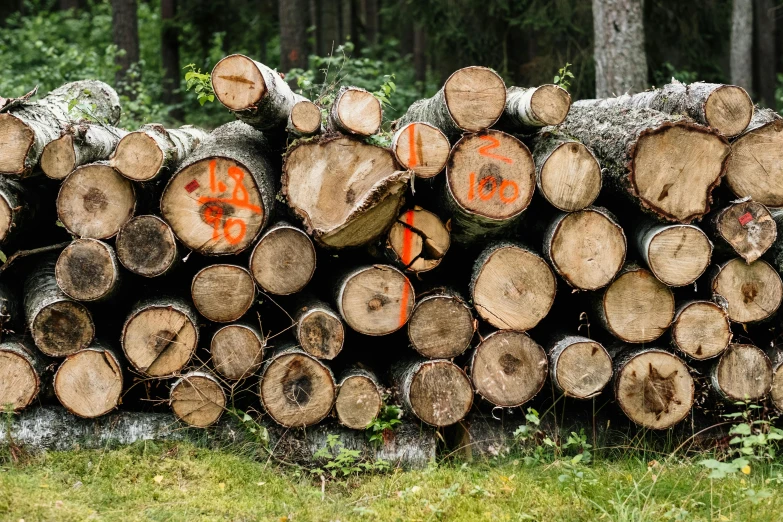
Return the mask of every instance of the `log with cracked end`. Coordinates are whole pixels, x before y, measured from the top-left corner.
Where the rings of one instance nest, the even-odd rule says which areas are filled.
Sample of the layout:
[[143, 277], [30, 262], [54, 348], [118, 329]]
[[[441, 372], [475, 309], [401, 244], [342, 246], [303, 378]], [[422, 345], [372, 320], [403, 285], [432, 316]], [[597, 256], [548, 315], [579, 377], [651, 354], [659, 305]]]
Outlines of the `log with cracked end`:
[[598, 342], [582, 336], [566, 334], [556, 334], [549, 344], [549, 366], [551, 379], [556, 388], [567, 397], [579, 399], [589, 399], [598, 395], [611, 380], [613, 375], [612, 360], [606, 349]]
[[462, 369], [450, 361], [441, 359], [431, 360], [417, 358], [397, 362], [391, 369], [391, 375], [397, 397], [405, 408], [426, 424], [438, 427], [449, 426], [458, 422], [466, 416], [472, 407], [474, 391], [470, 380]]
[[337, 391], [335, 403], [335, 411], [339, 422], [350, 429], [365, 430], [379, 414], [383, 405], [383, 397], [378, 379], [374, 373], [368, 370], [356, 366], [343, 371], [338, 380]]
[[434, 177], [444, 170], [451, 150], [451, 145], [447, 137], [438, 128], [423, 122], [412, 122], [400, 127], [393, 136], [391, 148], [401, 166], [408, 170], [413, 171], [417, 178], [428, 179]]
[[712, 386], [721, 398], [733, 404], [740, 401], [759, 401], [766, 397], [771, 389], [773, 378], [773, 368], [771, 362], [763, 350], [751, 344], [731, 344], [712, 367], [709, 374]]
[[783, 283], [777, 271], [765, 261], [761, 259], [749, 264], [740, 258], [734, 258], [718, 266], [710, 272], [710, 285], [714, 298], [718, 303], [726, 306], [731, 321], [744, 324], [757, 322], [765, 320], [773, 316], [780, 306], [783, 299]]
[[567, 91], [558, 85], [547, 84], [536, 87], [527, 88], [519, 87], [508, 87], [504, 112], [496, 126], [510, 132], [521, 133], [534, 131], [538, 128], [562, 123], [569, 111], [571, 104], [571, 97]]
[[651, 221], [641, 221], [633, 231], [638, 251], [645, 263], [657, 278], [668, 286], [677, 287], [685, 286], [693, 283], [707, 270], [712, 258], [713, 245], [704, 232], [699, 228], [693, 225], [664, 225]]
[[183, 299], [171, 297], [162, 297], [138, 302], [129, 315], [123, 327], [121, 341], [123, 351], [129, 363], [141, 374], [152, 377], [163, 377], [176, 374], [187, 365], [194, 353], [198, 342], [198, 322], [195, 309]]
[[326, 303], [311, 296], [302, 296], [295, 309], [294, 318], [294, 334], [301, 348], [309, 354], [319, 359], [330, 360], [335, 358], [343, 348], [345, 337], [345, 328], [341, 316]]
[[67, 126], [59, 137], [46, 145], [43, 149], [40, 161], [41, 169], [48, 178], [59, 180], [64, 179], [79, 166], [109, 159], [122, 138], [128, 134], [126, 130], [99, 123], [82, 121]]
[[536, 183], [540, 193], [553, 207], [565, 212], [577, 211], [592, 205], [602, 189], [601, 167], [590, 149], [576, 140], [557, 132], [555, 127], [538, 132], [533, 140], [533, 155], [536, 171]]
[[321, 109], [314, 103], [299, 95], [295, 95], [297, 101], [293, 106], [290, 112], [286, 128], [289, 134], [298, 137], [308, 137], [323, 132]]
[[202, 269], [194, 276], [191, 286], [191, 295], [193, 303], [200, 314], [212, 322], [227, 323], [238, 321], [251, 307], [255, 298], [256, 289], [253, 277], [247, 269], [238, 265], [226, 264], [213, 264]]
[[444, 224], [437, 215], [418, 206], [411, 209], [403, 211], [389, 230], [386, 240], [386, 251], [391, 260], [406, 271], [417, 273], [429, 271], [437, 267], [445, 256], [450, 245], [450, 236], [449, 223]]
[[23, 234], [27, 223], [35, 217], [37, 203], [34, 197], [26, 187], [17, 181], [4, 176], [0, 176], [0, 243], [6, 243]]
[[317, 262], [315, 249], [309, 236], [300, 229], [285, 222], [278, 222], [267, 229], [259, 239], [253, 249], [250, 259], [250, 271], [255, 281], [263, 291], [276, 295], [289, 295], [302, 291], [313, 277]]
[[223, 326], [214, 333], [210, 343], [210, 352], [215, 370], [226, 379], [235, 380], [240, 380], [251, 376], [261, 367], [266, 341], [258, 328], [248, 323], [235, 323]]
[[224, 389], [216, 377], [205, 371], [190, 371], [172, 383], [169, 400], [170, 407], [177, 418], [191, 427], [204, 428], [211, 426], [217, 422], [226, 408], [227, 400]]
[[396, 219], [403, 202], [410, 174], [399, 170], [391, 151], [349, 137], [339, 136], [313, 140], [300, 144], [287, 153], [282, 182], [282, 190], [287, 199], [288, 205], [303, 222], [305, 228], [321, 246], [337, 249], [365, 245], [380, 237]]
[[61, 404], [70, 412], [82, 418], [95, 418], [106, 414], [118, 407], [123, 389], [123, 358], [105, 343], [100, 341], [95, 341], [88, 347], [66, 357], [57, 370], [54, 377], [54, 391]]
[[12, 336], [5, 339], [0, 344], [0, 404], [4, 409], [10, 406], [10, 411], [19, 411], [31, 405], [45, 385], [48, 362], [31, 341], [20, 336]]
[[337, 92], [329, 113], [329, 128], [346, 134], [360, 136], [370, 136], [379, 132], [382, 121], [382, 110], [380, 101], [371, 93], [361, 88], [344, 86]]
[[754, 262], [767, 252], [776, 241], [778, 236], [776, 222], [769, 210], [764, 205], [749, 198], [732, 202], [727, 206], [714, 212], [707, 221], [704, 228], [714, 242], [717, 254], [728, 256], [740, 255], [748, 264]]
[[121, 278], [120, 266], [114, 249], [111, 245], [95, 239], [76, 239], [60, 253], [55, 266], [55, 274], [58, 285], [65, 294], [78, 301], [96, 301], [108, 299], [117, 291]]
[[177, 129], [166, 129], [160, 124], [154, 123], [145, 125], [138, 130], [125, 135], [117, 144], [110, 160], [110, 165], [116, 169], [119, 173], [130, 180], [142, 182], [151, 181], [161, 176], [164, 172], [169, 173], [175, 172], [187, 158], [210, 133], [189, 125], [183, 126]]
[[689, 300], [679, 305], [676, 311], [671, 330], [672, 345], [685, 355], [696, 360], [706, 360], [722, 354], [730, 344], [732, 337], [729, 317], [727, 311], [717, 304], [711, 301]]
[[146, 277], [157, 277], [167, 274], [176, 264], [178, 260], [178, 245], [174, 234], [170, 226], [160, 217], [153, 215], [140, 215], [134, 217], [122, 225], [117, 235], [115, 244], [117, 257], [122, 265], [132, 273]]
[[434, 359], [451, 359], [460, 355], [469, 348], [477, 327], [477, 323], [470, 308], [463, 298], [455, 292], [441, 287], [419, 297], [408, 323], [408, 337], [412, 347], [424, 357]]

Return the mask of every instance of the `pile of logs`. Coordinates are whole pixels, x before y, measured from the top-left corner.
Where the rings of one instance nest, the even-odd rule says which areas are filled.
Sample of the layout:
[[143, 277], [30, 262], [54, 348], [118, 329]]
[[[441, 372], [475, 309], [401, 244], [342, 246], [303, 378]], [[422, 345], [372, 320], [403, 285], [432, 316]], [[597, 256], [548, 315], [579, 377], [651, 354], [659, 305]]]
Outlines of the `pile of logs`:
[[778, 349], [783, 261], [783, 119], [771, 110], [757, 108], [743, 89], [732, 85], [672, 83], [638, 95], [574, 102], [561, 86], [510, 87], [491, 69], [473, 66], [456, 71], [433, 97], [416, 102], [389, 127], [378, 99], [366, 90], [346, 85], [314, 102], [294, 92], [277, 72], [240, 54], [223, 58], [211, 72], [215, 96], [237, 119], [209, 132], [188, 126], [171, 130], [154, 123], [135, 130], [121, 129], [119, 99], [112, 88], [98, 81], [73, 82], [39, 98], [0, 99], [0, 238], [8, 258], [0, 269], [0, 404], [15, 411], [55, 398], [74, 415], [91, 419], [118, 408], [154, 408], [165, 402], [185, 424], [209, 427], [230, 407], [258, 408], [283, 427], [307, 427], [332, 416], [349, 429], [366, 429], [389, 402], [403, 405], [409, 417], [439, 428], [458, 423], [474, 408], [518, 408], [546, 390], [575, 402], [604, 397], [640, 427], [665, 429], [714, 404], [766, 400], [783, 409], [783, 350]]

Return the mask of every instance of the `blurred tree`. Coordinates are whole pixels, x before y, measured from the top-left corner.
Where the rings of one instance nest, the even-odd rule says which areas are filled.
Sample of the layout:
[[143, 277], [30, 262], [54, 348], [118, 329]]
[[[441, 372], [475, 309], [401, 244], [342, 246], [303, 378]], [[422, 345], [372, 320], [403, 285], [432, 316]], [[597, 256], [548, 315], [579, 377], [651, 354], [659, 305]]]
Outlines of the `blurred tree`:
[[183, 119], [183, 112], [180, 106], [182, 99], [180, 89], [180, 65], [179, 28], [177, 18], [177, 0], [161, 0], [161, 60], [163, 71], [163, 102], [174, 107], [170, 113], [173, 118], [179, 120]]
[[379, 27], [379, 0], [362, 0], [362, 7], [364, 23], [366, 43], [370, 46], [374, 46], [378, 43]]
[[768, 107], [775, 107], [775, 95], [777, 79], [776, 67], [777, 63], [776, 44], [775, 0], [755, 0], [754, 12], [755, 18], [755, 61], [755, 85], [757, 85], [757, 94], [761, 102]]
[[644, 43], [643, 0], [592, 0], [595, 59], [596, 97], [602, 98], [643, 91], [649, 86], [647, 62]]
[[319, 46], [321, 55], [330, 55], [338, 47], [341, 42], [340, 19], [340, 15], [339, 4], [337, 0], [316, 0], [319, 12], [319, 22], [318, 29], [320, 41]]
[[745, 88], [753, 96], [752, 71], [753, 23], [753, 9], [752, 0], [733, 0], [732, 11], [731, 41], [730, 54], [730, 69], [731, 83]]
[[59, 0], [59, 8], [62, 10], [74, 9], [78, 9], [82, 6], [80, 0]]
[[112, 31], [113, 41], [119, 51], [116, 57], [116, 62], [119, 68], [116, 74], [116, 80], [118, 84], [122, 84], [131, 65], [138, 62], [140, 53], [139, 46], [137, 0], [111, 0], [112, 14]]
[[280, 68], [281, 72], [287, 72], [294, 68], [306, 68], [307, 64], [306, 18], [307, 14], [307, 0], [280, 0], [279, 5], [280, 33]]

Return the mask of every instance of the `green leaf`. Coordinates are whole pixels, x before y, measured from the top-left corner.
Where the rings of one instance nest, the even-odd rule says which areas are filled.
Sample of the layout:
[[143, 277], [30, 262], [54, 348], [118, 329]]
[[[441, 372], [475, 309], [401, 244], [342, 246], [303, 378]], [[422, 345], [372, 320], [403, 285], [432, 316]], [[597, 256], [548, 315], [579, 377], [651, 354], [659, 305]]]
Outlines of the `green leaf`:
[[1, 250], [0, 251], [0, 262], [4, 263], [7, 261], [7, 257], [5, 253]]

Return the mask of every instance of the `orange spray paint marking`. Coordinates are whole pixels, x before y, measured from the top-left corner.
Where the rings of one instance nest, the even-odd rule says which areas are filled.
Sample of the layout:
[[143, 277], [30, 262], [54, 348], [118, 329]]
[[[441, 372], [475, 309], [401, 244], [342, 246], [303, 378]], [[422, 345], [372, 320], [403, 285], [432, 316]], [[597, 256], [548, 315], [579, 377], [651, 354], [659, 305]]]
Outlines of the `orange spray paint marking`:
[[[223, 233], [225, 238], [228, 243], [233, 245], [237, 244], [244, 239], [246, 232], [246, 226], [245, 222], [239, 219], [232, 218], [228, 218], [225, 222], [223, 228]], [[239, 230], [237, 234], [233, 236], [230, 233], [230, 231], [233, 226], [238, 226]]]
[[474, 191], [475, 179], [476, 176], [474, 172], [471, 172], [469, 176], [469, 182], [468, 199], [469, 201], [474, 199], [475, 197]]
[[219, 239], [220, 235], [219, 231], [222, 218], [223, 214], [223, 208], [216, 206], [208, 206], [204, 211], [204, 219], [206, 223], [212, 225], [213, 229], [212, 238], [215, 242]]
[[497, 159], [506, 163], [511, 164], [513, 163], [513, 160], [507, 157], [492, 153], [488, 151], [500, 147], [500, 142], [497, 138], [487, 135], [483, 135], [479, 137], [481, 140], [490, 141], [491, 143], [483, 146], [478, 149], [478, 153], [483, 156], [490, 158]]
[[[198, 203], [202, 204], [210, 202], [216, 202], [225, 203], [240, 208], [246, 209], [258, 214], [262, 214], [262, 208], [250, 203], [249, 193], [243, 182], [245, 174], [243, 170], [236, 166], [228, 167], [228, 176], [232, 178], [235, 182], [231, 198], [224, 198], [203, 196], [198, 199]], [[225, 184], [216, 180], [215, 176], [214, 167], [215, 160], [210, 162], [210, 188], [213, 193], [224, 192], [227, 188]]]
[[[403, 238], [403, 248], [401, 258], [403, 265], [407, 267], [411, 261], [411, 255], [413, 236], [412, 226], [414, 221], [414, 214], [412, 210], [408, 210], [405, 215], [405, 223], [409, 226], [404, 227]], [[409, 284], [406, 278], [403, 284], [403, 288], [401, 297], [400, 312], [399, 327], [403, 326], [407, 320], [407, 310], [410, 291]]]
[[[497, 189], [497, 179], [493, 176], [488, 176], [481, 179], [478, 185], [478, 194], [480, 199], [484, 201], [490, 200], [494, 195]], [[491, 190], [487, 193], [485, 190], [485, 188], [488, 183], [491, 183]]]
[[418, 161], [416, 149], [415, 144], [415, 123], [411, 123], [408, 128], [409, 146], [409, 155], [408, 168], [412, 169], [418, 165]]
[[[513, 181], [508, 180], [504, 180], [500, 186], [499, 192], [499, 196], [502, 202], [508, 205], [518, 199], [519, 191], [517, 183]], [[505, 196], [505, 192], [507, 188], [513, 189], [513, 195], [510, 197]]]

